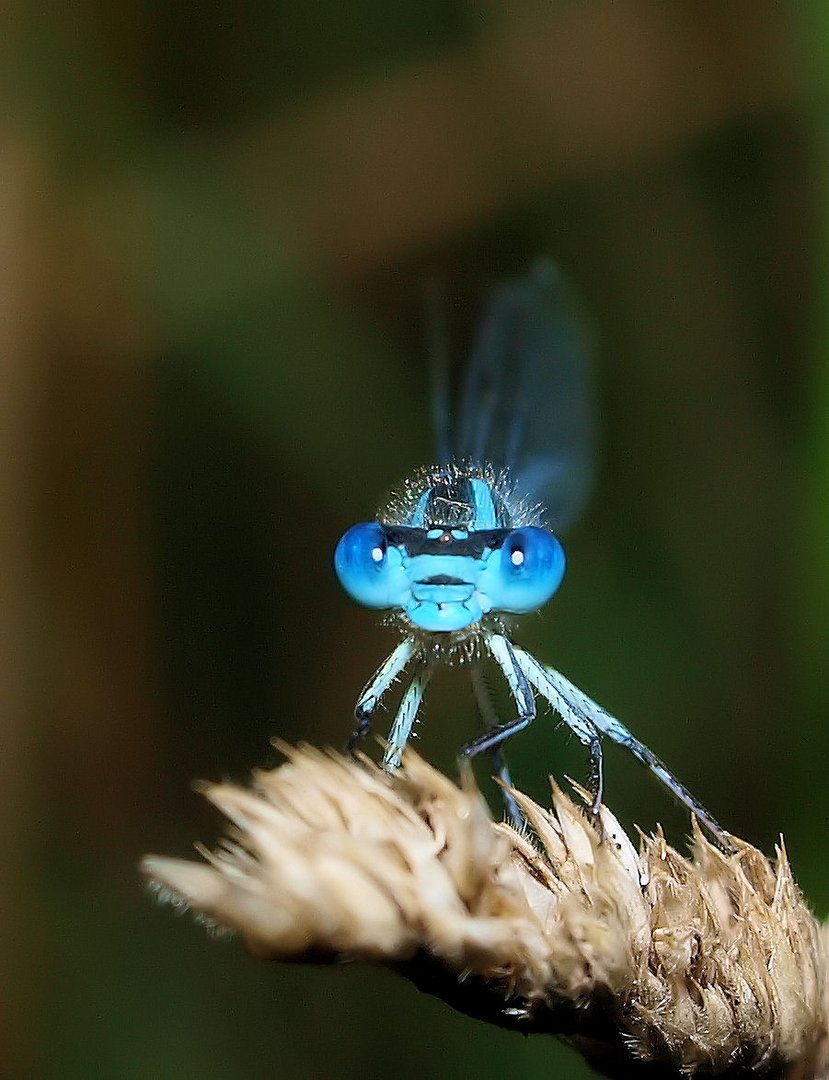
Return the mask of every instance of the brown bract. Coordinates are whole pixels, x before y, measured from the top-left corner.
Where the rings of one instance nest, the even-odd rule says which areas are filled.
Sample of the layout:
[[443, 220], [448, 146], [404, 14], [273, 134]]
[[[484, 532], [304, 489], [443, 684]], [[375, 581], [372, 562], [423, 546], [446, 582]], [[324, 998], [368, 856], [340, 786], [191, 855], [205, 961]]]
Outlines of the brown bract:
[[562, 1035], [608, 1076], [782, 1076], [803, 1080], [826, 1076], [826, 967], [829, 943], [803, 902], [782, 848], [773, 864], [754, 847], [735, 839], [735, 852], [725, 856], [694, 829], [689, 859], [669, 846], [659, 831], [635, 848], [607, 808], [602, 808], [603, 839], [569, 798], [554, 786], [552, 811], [515, 792], [534, 834], [523, 836], [493, 820], [469, 774], [459, 787], [410, 751], [393, 778], [370, 763], [312, 749], [281, 747], [288, 760], [276, 770], [256, 773], [251, 790], [227, 784], [208, 785], [203, 792], [233, 823], [232, 835], [200, 864], [152, 856], [141, 867], [164, 900], [185, 904], [213, 924], [236, 931], [259, 958], [294, 960], [342, 957], [390, 965], [458, 1009], [504, 1027]]

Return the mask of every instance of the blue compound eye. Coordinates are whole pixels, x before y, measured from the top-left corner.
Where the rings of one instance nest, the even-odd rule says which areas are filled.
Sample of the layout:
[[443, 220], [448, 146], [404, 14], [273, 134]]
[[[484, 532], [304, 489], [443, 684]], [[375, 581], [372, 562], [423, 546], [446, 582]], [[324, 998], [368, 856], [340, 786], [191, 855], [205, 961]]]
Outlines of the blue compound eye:
[[385, 609], [403, 606], [409, 589], [408, 581], [402, 568], [402, 556], [397, 548], [388, 546], [385, 530], [377, 522], [367, 522], [352, 526], [342, 537], [335, 548], [334, 565], [337, 576], [345, 591], [357, 602], [370, 608]]
[[513, 531], [507, 535], [500, 549], [490, 557], [481, 585], [490, 599], [493, 610], [518, 613], [532, 611], [542, 606], [557, 590], [564, 575], [565, 559], [563, 547], [553, 534], [539, 527], [525, 527]]

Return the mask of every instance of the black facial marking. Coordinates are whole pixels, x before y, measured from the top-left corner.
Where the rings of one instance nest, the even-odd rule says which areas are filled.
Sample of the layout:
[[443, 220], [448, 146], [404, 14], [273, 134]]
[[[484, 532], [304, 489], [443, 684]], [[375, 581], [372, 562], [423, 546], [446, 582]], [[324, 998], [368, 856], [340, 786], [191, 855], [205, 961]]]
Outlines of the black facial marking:
[[451, 537], [447, 541], [445, 533], [435, 539], [428, 538], [426, 529], [394, 525], [383, 525], [388, 545], [403, 548], [408, 556], [412, 557], [425, 554], [434, 555], [453, 555], [480, 558], [486, 549], [494, 550], [500, 548], [511, 529], [482, 530], [471, 532], [466, 538], [458, 540]]

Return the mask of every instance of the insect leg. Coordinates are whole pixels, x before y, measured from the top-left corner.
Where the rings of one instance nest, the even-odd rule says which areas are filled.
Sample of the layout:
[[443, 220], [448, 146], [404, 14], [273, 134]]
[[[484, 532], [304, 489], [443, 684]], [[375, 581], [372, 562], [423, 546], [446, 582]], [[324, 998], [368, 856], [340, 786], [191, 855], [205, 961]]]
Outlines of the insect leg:
[[389, 737], [389, 742], [384, 755], [383, 764], [385, 769], [395, 769], [401, 765], [401, 757], [409, 739], [413, 725], [421, 704], [423, 693], [431, 675], [431, 668], [424, 665], [413, 677], [404, 695], [395, 718]]
[[466, 757], [472, 757], [483, 751], [496, 749], [512, 735], [526, 727], [535, 719], [536, 712], [534, 695], [526, 676], [519, 666], [511, 643], [503, 635], [491, 634], [486, 639], [486, 644], [492, 655], [501, 668], [506, 678], [517, 707], [518, 715], [511, 721], [495, 725], [481, 735], [467, 743], [462, 749], [461, 754]]
[[685, 805], [721, 848], [728, 853], [734, 850], [733, 844], [717, 821], [702, 805], [673, 775], [656, 755], [619, 721], [586, 695], [556, 670], [543, 667], [524, 650], [516, 649], [516, 657], [531, 684], [543, 695], [572, 727], [572, 717], [588, 723], [627, 750], [641, 763], [653, 772], [681, 803]]
[[588, 751], [590, 773], [588, 787], [591, 797], [590, 811], [594, 818], [598, 816], [603, 796], [603, 760], [599, 726], [592, 715], [586, 709], [581, 709], [567, 696], [550, 676], [548, 670], [543, 668], [527, 651], [514, 647], [516, 660], [529, 682], [549, 703]]
[[349, 739], [346, 748], [348, 753], [353, 753], [360, 742], [370, 731], [372, 726], [371, 717], [380, 700], [393, 682], [409, 662], [415, 650], [415, 643], [413, 639], [407, 638], [399, 644], [384, 662], [363, 690], [355, 708], [356, 727]]
[[[509, 789], [513, 786], [509, 769], [505, 757], [502, 745], [496, 745], [491, 751], [494, 768], [498, 777], [504, 786], [501, 791], [507, 813], [515, 828], [523, 831], [525, 823], [518, 805]], [[490, 730], [498, 725], [498, 719], [480, 664], [476, 663], [471, 667], [471, 680], [480, 715], [486, 729]]]

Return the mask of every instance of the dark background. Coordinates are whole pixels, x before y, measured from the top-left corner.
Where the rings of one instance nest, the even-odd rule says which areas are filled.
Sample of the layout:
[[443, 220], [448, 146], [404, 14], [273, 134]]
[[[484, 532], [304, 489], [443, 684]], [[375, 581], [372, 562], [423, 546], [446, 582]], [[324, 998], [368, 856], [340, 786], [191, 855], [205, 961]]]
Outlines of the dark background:
[[[3, 16], [7, 100], [0, 160], [0, 799], [4, 1076], [250, 1078], [588, 1075], [576, 1057], [553, 1041], [494, 1031], [449, 1011], [383, 971], [268, 966], [150, 903], [135, 872], [142, 852], [188, 855], [193, 839], [214, 840], [222, 824], [190, 790], [191, 778], [245, 778], [251, 767], [276, 763], [271, 736], [342, 745], [357, 692], [394, 640], [339, 591], [329, 565], [334, 542], [348, 524], [371, 516], [386, 491], [432, 455], [421, 301], [423, 278], [436, 271], [466, 295], [548, 252], [576, 283], [596, 329], [600, 438], [598, 483], [588, 512], [567, 539], [569, 577], [543, 616], [526, 619], [520, 639], [631, 725], [726, 826], [770, 852], [782, 831], [799, 880], [819, 914], [829, 906], [825, 861], [829, 568], [829, 395], [826, 202], [829, 20], [821, 2], [796, 7], [767, 0], [500, 4], [486, 1], [127, 3], [9, 6]], [[627, 824], [664, 825], [678, 843], [688, 824], [660, 787], [619, 750], [607, 753], [607, 801]], [[450, 672], [436, 681], [425, 710], [420, 751], [449, 770], [474, 721], [464, 679]], [[515, 777], [542, 798], [546, 774], [583, 776], [580, 751], [546, 718], [512, 744]]]

